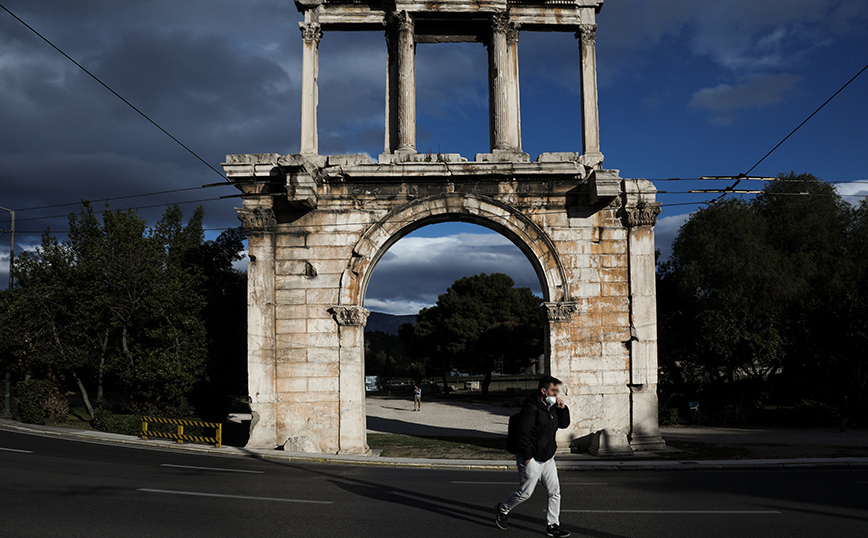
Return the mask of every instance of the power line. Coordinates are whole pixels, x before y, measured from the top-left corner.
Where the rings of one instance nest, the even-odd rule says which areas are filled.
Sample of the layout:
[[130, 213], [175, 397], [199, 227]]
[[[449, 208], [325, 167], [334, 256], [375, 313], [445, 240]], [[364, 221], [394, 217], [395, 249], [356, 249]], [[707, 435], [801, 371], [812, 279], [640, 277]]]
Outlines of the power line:
[[[120, 209], [144, 209], [169, 206], [174, 205], [179, 205], [223, 200], [230, 197], [223, 196], [225, 197], [210, 198], [177, 202], [166, 203], [124, 208], [117, 208]], [[20, 221], [45, 220], [50, 219], [67, 217], [70, 214], [62, 214], [58, 215], [54, 215], [37, 217], [31, 217], [15, 220]], [[106, 211], [111, 211], [112, 209], [102, 210], [94, 211], [94, 213], [99, 214], [103, 213]], [[241, 195], [234, 195], [237, 197]]]
[[[117, 200], [158, 195], [196, 190], [203, 188], [207, 188], [221, 186], [233, 186], [233, 184], [226, 182], [220, 183], [208, 184], [195, 187], [183, 188], [128, 195], [102, 198], [98, 201], [104, 201]], [[15, 211], [25, 211], [46, 209], [79, 205], [83, 202], [73, 202], [31, 207], [19, 209]]]
[[777, 149], [784, 143], [814, 116], [828, 104], [832, 100], [865, 71], [868, 70], [868, 64], [867, 64], [840, 88], [821, 105], [815, 110], [803, 121], [766, 154], [743, 175], [749, 174]]
[[88, 75], [123, 102], [170, 138], [210, 169], [221, 177], [225, 179], [224, 175], [195, 152], [144, 113], [96, 76], [84, 67], [53, 43], [3, 5], [4, 4], [0, 4], [1, 8], [45, 42]]

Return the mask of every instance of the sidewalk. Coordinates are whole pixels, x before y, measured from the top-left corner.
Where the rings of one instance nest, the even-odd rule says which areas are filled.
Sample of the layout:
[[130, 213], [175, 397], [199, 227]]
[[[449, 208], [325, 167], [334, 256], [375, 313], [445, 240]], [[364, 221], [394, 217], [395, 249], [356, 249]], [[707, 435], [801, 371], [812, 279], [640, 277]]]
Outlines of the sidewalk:
[[[515, 470], [515, 463], [509, 460], [496, 461], [488, 460], [448, 460], [405, 458], [383, 458], [375, 455], [362, 456], [292, 453], [276, 450], [250, 449], [235, 447], [215, 447], [206, 445], [182, 444], [160, 440], [143, 440], [138, 437], [85, 430], [74, 430], [57, 427], [22, 424], [0, 418], [0, 430], [60, 438], [68, 440], [151, 449], [178, 450], [189, 453], [290, 461], [301, 463], [319, 463], [353, 465], [370, 465], [392, 467], [467, 470]], [[742, 469], [839, 468], [868, 467], [868, 457], [731, 460], [684, 461], [665, 460], [597, 460], [588, 455], [574, 454], [564, 454], [557, 457], [558, 469], [580, 471], [603, 470], [707, 470]]]

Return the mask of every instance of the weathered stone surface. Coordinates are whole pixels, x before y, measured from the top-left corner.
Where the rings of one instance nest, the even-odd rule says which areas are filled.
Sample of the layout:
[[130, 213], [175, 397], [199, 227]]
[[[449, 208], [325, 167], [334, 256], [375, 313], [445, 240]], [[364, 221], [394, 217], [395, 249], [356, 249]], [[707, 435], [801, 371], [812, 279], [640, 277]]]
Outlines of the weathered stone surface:
[[[521, 248], [540, 277], [547, 326], [547, 371], [564, 381], [563, 396], [573, 410], [573, 425], [557, 434], [560, 450], [589, 448], [606, 455], [630, 452], [627, 437], [637, 451], [662, 446], [657, 425], [656, 375], [657, 363], [653, 226], [659, 211], [654, 185], [643, 179], [621, 179], [617, 170], [603, 169], [600, 151], [595, 52], [596, 17], [603, 0], [581, 0], [553, 5], [461, 0], [393, 3], [304, 0], [295, 3], [303, 15], [301, 151], [295, 154], [229, 155], [224, 166], [227, 176], [245, 195], [237, 213], [249, 238], [248, 305], [248, 387], [253, 417], [249, 446], [350, 454], [367, 454], [364, 406], [364, 327], [368, 313], [364, 306], [367, 285], [379, 260], [392, 244], [417, 227], [444, 221], [477, 223], [504, 235]], [[366, 155], [317, 155], [318, 43], [330, 29], [386, 30], [387, 53], [384, 153], [374, 162]], [[446, 41], [483, 41], [489, 49], [490, 150], [471, 162], [457, 154], [418, 153], [416, 147], [415, 45]], [[518, 59], [520, 30], [577, 31], [580, 61], [583, 152], [544, 153], [534, 162], [522, 151]]]
[[620, 430], [607, 428], [599, 431], [594, 435], [589, 448], [589, 452], [593, 455], [603, 457], [633, 457], [633, 451], [625, 433]]
[[321, 453], [322, 451], [315, 441], [305, 436], [295, 436], [287, 439], [283, 446], [283, 450], [287, 452], [304, 453]]

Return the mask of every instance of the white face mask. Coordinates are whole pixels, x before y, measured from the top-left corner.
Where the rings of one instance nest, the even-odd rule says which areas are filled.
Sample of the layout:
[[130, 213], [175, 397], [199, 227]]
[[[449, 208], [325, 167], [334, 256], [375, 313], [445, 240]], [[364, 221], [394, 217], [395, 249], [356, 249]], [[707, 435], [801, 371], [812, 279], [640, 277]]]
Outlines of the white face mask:
[[545, 399], [546, 403], [550, 406], [551, 406], [555, 405], [557, 401], [557, 397], [555, 396], [547, 396]]

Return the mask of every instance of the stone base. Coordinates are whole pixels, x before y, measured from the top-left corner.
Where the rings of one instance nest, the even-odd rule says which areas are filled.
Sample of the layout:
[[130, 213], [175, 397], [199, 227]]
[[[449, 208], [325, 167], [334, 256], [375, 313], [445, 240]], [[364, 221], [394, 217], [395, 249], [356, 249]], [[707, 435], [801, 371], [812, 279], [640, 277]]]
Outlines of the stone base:
[[475, 155], [475, 162], [531, 162], [529, 154], [520, 151], [502, 150], [494, 150], [490, 153], [480, 153]]
[[589, 453], [595, 456], [602, 457], [633, 457], [633, 450], [628, 442], [626, 434], [619, 430], [613, 429], [605, 429], [597, 432], [592, 439], [589, 449]]
[[287, 452], [302, 453], [322, 453], [321, 449], [313, 440], [306, 436], [299, 436], [295, 437], [289, 437], [283, 446], [283, 450]]
[[655, 435], [630, 435], [630, 445], [634, 451], [661, 451], [666, 449], [666, 443], [659, 434]]
[[393, 153], [383, 153], [378, 156], [378, 164], [419, 163], [456, 163], [467, 162], [467, 159], [456, 153], [424, 153], [400, 151]]

